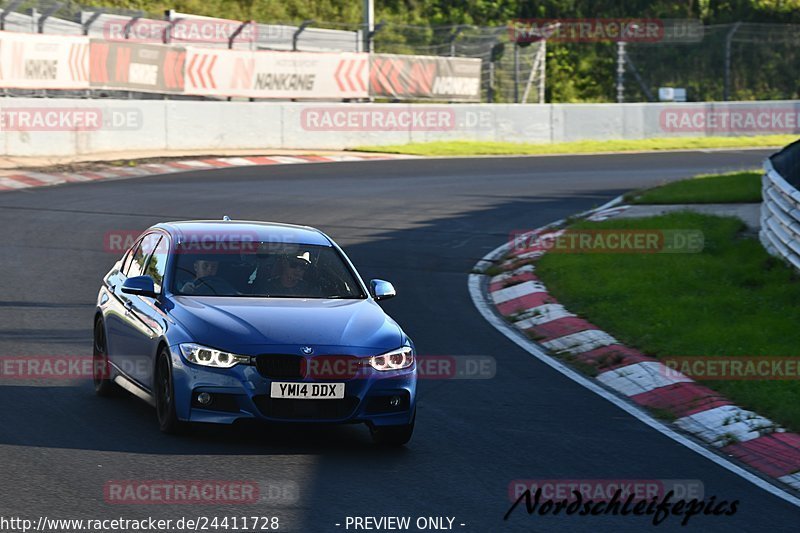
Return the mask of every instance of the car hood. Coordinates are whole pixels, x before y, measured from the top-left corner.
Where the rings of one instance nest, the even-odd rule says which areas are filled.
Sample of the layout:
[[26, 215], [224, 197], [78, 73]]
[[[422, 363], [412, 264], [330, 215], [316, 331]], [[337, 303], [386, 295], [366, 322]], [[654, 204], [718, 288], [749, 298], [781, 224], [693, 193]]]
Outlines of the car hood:
[[324, 351], [337, 351], [335, 347], [362, 348], [369, 352], [392, 350], [402, 344], [403, 336], [399, 327], [373, 300], [323, 300], [181, 296], [177, 296], [171, 313], [190, 335], [195, 342], [220, 349], [249, 354], [283, 350], [290, 347], [311, 346], [318, 354]]

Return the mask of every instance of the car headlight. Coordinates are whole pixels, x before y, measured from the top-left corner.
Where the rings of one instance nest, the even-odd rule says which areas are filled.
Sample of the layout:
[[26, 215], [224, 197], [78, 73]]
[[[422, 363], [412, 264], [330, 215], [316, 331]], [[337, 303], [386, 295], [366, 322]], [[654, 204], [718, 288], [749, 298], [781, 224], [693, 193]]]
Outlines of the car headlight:
[[414, 362], [413, 350], [409, 345], [377, 356], [370, 357], [369, 362], [372, 367], [379, 371], [388, 371], [405, 369], [411, 366]]
[[190, 362], [204, 366], [222, 368], [229, 368], [240, 363], [246, 364], [250, 362], [250, 357], [222, 351], [208, 347], [193, 343], [179, 344], [182, 355]]

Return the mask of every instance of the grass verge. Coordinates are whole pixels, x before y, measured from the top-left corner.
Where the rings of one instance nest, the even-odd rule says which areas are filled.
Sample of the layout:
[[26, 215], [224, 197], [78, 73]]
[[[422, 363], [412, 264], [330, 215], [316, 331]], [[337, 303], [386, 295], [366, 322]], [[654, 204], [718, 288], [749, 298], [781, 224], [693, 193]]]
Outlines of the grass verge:
[[761, 202], [761, 172], [755, 170], [722, 174], [704, 175], [699, 175], [689, 179], [674, 182], [653, 188], [628, 194], [625, 198], [628, 203], [637, 204], [692, 204], [715, 203], [756, 203]]
[[765, 135], [745, 137], [687, 137], [632, 140], [583, 141], [556, 143], [521, 143], [482, 141], [445, 141], [422, 143], [411, 143], [403, 145], [365, 146], [353, 148], [354, 151], [393, 153], [426, 156], [518, 155], [567, 154], [636, 151], [683, 150], [720, 148], [771, 147], [783, 146], [797, 140], [797, 135]]
[[[738, 219], [681, 212], [652, 218], [608, 220], [600, 223], [578, 222], [572, 228], [613, 229], [699, 229], [705, 234], [705, 249], [699, 254], [547, 254], [537, 263], [537, 272], [554, 296], [569, 309], [585, 317], [623, 342], [655, 357], [678, 356], [800, 356], [800, 276], [780, 261], [768, 255], [756, 239], [742, 237], [744, 226]], [[706, 385], [726, 395], [736, 403], [797, 431], [800, 427], [800, 381], [705, 381]]]

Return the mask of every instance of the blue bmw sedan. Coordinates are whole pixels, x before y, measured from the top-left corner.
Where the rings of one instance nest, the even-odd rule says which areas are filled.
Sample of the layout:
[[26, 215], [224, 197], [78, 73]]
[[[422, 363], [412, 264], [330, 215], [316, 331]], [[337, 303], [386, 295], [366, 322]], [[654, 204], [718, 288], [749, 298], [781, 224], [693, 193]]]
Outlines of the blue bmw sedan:
[[229, 221], [188, 221], [157, 224], [143, 233], [104, 278], [98, 295], [94, 325], [94, 383], [97, 394], [104, 397], [120, 387], [155, 406], [161, 431], [175, 433], [191, 422], [229, 424], [246, 419], [279, 422], [338, 423], [367, 423], [376, 444], [405, 445], [414, 431], [417, 369], [413, 342], [376, 302], [396, 295], [393, 286], [384, 280], [372, 280], [367, 287], [343, 251], [323, 232], [310, 227], [274, 223]]

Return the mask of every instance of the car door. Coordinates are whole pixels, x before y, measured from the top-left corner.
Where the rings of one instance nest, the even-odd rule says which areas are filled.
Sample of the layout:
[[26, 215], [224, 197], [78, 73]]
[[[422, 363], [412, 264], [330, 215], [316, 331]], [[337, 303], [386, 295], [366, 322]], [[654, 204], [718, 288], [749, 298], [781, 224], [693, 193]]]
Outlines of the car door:
[[[163, 309], [160, 298], [141, 296], [127, 295], [131, 298], [132, 306], [131, 311], [128, 315], [131, 329], [137, 337], [135, 350], [137, 355], [134, 377], [139, 383], [152, 390], [155, 360], [159, 343], [165, 330], [167, 316]], [[155, 292], [160, 295], [163, 289], [163, 282], [169, 251], [169, 236], [159, 233], [150, 238], [144, 237], [142, 246], [143, 250], [153, 249], [147, 257], [141, 275], [147, 275], [153, 279]]]
[[109, 361], [116, 367], [127, 374], [127, 365], [125, 358], [128, 348], [130, 333], [126, 315], [129, 311], [127, 307], [131, 305], [129, 297], [121, 292], [121, 287], [130, 272], [134, 257], [141, 254], [141, 237], [131, 247], [126, 253], [122, 260], [118, 271], [112, 271], [105, 280], [110, 296], [104, 311], [104, 318], [106, 330], [106, 338]]
[[[122, 283], [114, 288], [114, 296], [123, 308], [114, 324], [109, 326], [109, 336], [113, 335], [114, 339], [109, 348], [115, 350], [110, 356], [111, 362], [129, 377], [148, 389], [152, 386], [152, 362], [156, 346], [162, 331], [157, 322], [152, 319], [151, 305], [153, 298], [122, 293]], [[154, 253], [162, 236], [162, 232], [151, 232], [144, 235], [137, 245], [124, 274], [125, 279], [146, 274], [147, 265]]]

